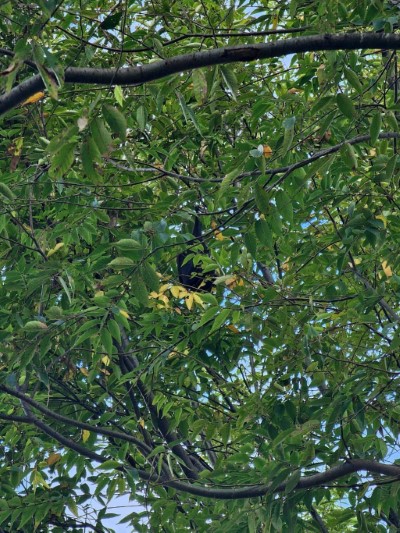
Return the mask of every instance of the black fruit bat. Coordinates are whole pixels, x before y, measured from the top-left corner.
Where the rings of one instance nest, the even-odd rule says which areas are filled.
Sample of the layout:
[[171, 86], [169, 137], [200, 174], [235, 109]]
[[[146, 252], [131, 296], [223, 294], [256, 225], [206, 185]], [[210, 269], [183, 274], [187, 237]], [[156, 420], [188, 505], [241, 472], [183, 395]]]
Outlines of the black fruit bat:
[[[187, 250], [177, 255], [177, 267], [180, 283], [187, 289], [196, 291], [211, 292], [213, 285], [213, 280], [215, 277], [215, 272], [211, 272], [204, 274], [200, 264], [195, 265], [192, 259], [185, 260], [190, 254], [197, 253], [191, 250]], [[209, 255], [208, 249], [205, 244], [202, 235], [202, 226], [198, 217], [196, 216], [192, 233], [201, 245], [203, 249], [203, 253]]]

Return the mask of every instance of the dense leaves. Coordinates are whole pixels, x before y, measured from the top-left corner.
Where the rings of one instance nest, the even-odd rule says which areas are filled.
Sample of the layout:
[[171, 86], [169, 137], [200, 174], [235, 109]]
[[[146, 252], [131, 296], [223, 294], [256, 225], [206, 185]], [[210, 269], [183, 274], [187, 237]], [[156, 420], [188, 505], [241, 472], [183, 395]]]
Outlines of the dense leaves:
[[[130, 2], [45, 0], [38, 2], [4, 1], [0, 7], [2, 68], [0, 214], [1, 309], [0, 314], [0, 528], [5, 531], [107, 531], [120, 495], [132, 503], [116, 512], [129, 531], [397, 531], [400, 526], [399, 485], [399, 329], [400, 261], [398, 83], [397, 51], [352, 46], [353, 35], [377, 32], [377, 43], [396, 30], [400, 13], [396, 2], [342, 0], [270, 2]], [[255, 43], [281, 43], [300, 34], [304, 40], [292, 42], [293, 55], [257, 60]], [[177, 268], [177, 257], [214, 284], [210, 292], [182, 285]], [[135, 67], [135, 82], [114, 83], [124, 67]], [[335, 33], [334, 46], [318, 48], [314, 36]], [[219, 62], [206, 61], [207, 52], [222, 48]], [[203, 241], [192, 230], [197, 216], [201, 220]], [[207, 66], [190, 71], [187, 58]]]

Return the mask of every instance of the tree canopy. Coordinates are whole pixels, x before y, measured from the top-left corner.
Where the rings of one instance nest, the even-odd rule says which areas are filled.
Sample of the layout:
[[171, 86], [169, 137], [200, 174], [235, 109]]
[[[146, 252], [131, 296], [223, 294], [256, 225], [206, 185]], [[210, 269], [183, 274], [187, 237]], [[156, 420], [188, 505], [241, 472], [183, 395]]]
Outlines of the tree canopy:
[[[106, 531], [115, 497], [125, 495], [133, 503], [116, 512], [127, 531], [303, 532], [400, 531], [399, 501], [400, 247], [399, 139], [398, 2], [381, 0], [195, 1], [42, 0], [35, 2], [13, 0], [1, 2], [0, 191], [0, 398], [0, 531]], [[200, 281], [190, 285], [180, 271], [186, 264]]]

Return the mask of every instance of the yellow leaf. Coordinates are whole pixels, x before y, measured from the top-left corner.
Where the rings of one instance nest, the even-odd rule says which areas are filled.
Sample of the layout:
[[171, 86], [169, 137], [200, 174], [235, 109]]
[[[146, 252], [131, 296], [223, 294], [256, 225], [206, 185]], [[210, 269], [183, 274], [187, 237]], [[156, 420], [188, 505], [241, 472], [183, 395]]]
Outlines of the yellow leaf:
[[24, 105], [35, 103], [44, 97], [44, 92], [40, 91], [39, 91], [27, 99], [21, 104]]
[[122, 316], [128, 319], [130, 318], [129, 314], [124, 310], [120, 309], [119, 311]]
[[57, 462], [61, 459], [61, 455], [57, 453], [53, 453], [49, 455], [46, 461], [47, 465], [50, 466], [54, 465]]
[[159, 292], [161, 294], [163, 293], [170, 288], [170, 284], [165, 284], [160, 287]]
[[272, 17], [272, 29], [276, 29], [278, 25], [278, 15], [276, 14], [275, 13]]
[[193, 292], [193, 297], [195, 302], [202, 306], [204, 306], [204, 305], [202, 298], [198, 295], [200, 294], [194, 293]]
[[236, 285], [237, 280], [236, 276], [232, 276], [225, 280], [225, 284], [228, 288], [233, 289]]
[[177, 285], [173, 285], [171, 288], [171, 293], [174, 298], [179, 298], [179, 295], [181, 291], [181, 288]]
[[188, 310], [191, 310], [193, 305], [194, 299], [194, 297], [192, 293], [190, 293], [185, 300], [186, 308], [187, 306]]
[[268, 158], [272, 156], [273, 152], [270, 146], [268, 145], [263, 145], [263, 156], [266, 158]]
[[82, 439], [85, 444], [88, 439], [89, 439], [90, 435], [90, 432], [91, 431], [83, 429], [85, 430], [82, 430]]
[[101, 360], [102, 362], [105, 366], [109, 366], [110, 362], [110, 358], [108, 356], [104, 356]]
[[48, 254], [47, 252], [47, 257], [51, 257], [54, 254], [60, 249], [63, 247], [64, 247], [64, 242], [58, 242], [53, 249], [49, 250]]
[[348, 266], [351, 268], [353, 268], [353, 265], [357, 265], [361, 263], [362, 261], [362, 259], [360, 258], [354, 258], [354, 262], [348, 262]]
[[15, 156], [19, 156], [22, 154], [22, 150], [24, 142], [24, 138], [23, 137], [19, 137], [12, 143], [8, 150], [8, 152]]
[[83, 367], [80, 367], [79, 369], [81, 373], [85, 376], [88, 376], [89, 372], [87, 371], [89, 370]]
[[42, 474], [36, 470], [35, 470], [31, 478], [32, 484], [35, 491], [37, 487], [43, 487], [47, 489], [50, 489], [50, 487], [46, 481], [43, 478]]
[[383, 215], [377, 215], [375, 218], [382, 221], [384, 225], [385, 230], [387, 226], [387, 220], [385, 216]]
[[222, 232], [221, 232], [217, 230], [215, 230], [214, 233], [216, 239], [220, 241], [224, 240], [224, 236], [223, 236]]
[[233, 325], [231, 324], [227, 326], [227, 329], [231, 330], [232, 332], [236, 334], [237, 334], [241, 332]]
[[388, 264], [386, 260], [385, 259], [382, 263], [382, 268], [386, 276], [387, 277], [391, 277], [393, 275], [391, 267]]
[[182, 287], [179, 285], [172, 285], [172, 287], [170, 288], [172, 296], [175, 298], [186, 298], [187, 294], [188, 296], [188, 291], [184, 288], [186, 287]]
[[140, 418], [139, 421], [139, 425], [143, 428], [145, 427], [145, 423], [143, 418]]

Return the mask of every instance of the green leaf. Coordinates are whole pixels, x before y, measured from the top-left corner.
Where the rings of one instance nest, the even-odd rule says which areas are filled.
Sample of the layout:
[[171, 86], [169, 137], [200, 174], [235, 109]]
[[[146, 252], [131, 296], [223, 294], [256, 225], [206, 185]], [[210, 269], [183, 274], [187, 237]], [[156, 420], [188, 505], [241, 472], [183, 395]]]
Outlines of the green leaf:
[[131, 259], [127, 257], [123, 256], [122, 256], [114, 258], [111, 262], [107, 263], [109, 267], [117, 270], [131, 268], [135, 266], [135, 262]]
[[58, 280], [62, 287], [67, 297], [70, 304], [72, 303], [72, 299], [70, 291], [65, 281], [62, 276], [58, 276]]
[[140, 128], [143, 132], [146, 128], [147, 122], [148, 117], [147, 110], [145, 106], [142, 105], [138, 107], [136, 114], [136, 119]]
[[43, 330], [47, 330], [48, 326], [44, 323], [40, 321], [34, 320], [33, 321], [29, 321], [25, 323], [24, 328], [27, 331], [32, 331], [39, 332], [39, 331], [43, 332]]
[[108, 104], [103, 106], [103, 115], [107, 123], [112, 131], [119, 136], [122, 141], [125, 141], [126, 137], [127, 122], [123, 114], [116, 108]]
[[160, 280], [160, 279], [154, 269], [149, 263], [146, 262], [142, 264], [141, 271], [142, 276], [145, 283], [149, 290], [157, 292], [159, 290]]
[[202, 132], [197, 121], [194, 113], [192, 109], [188, 106], [187, 105], [184, 98], [181, 93], [177, 92], [176, 94], [184, 116], [187, 123], [192, 122], [199, 134], [202, 135]]
[[104, 328], [102, 328], [100, 332], [100, 338], [104, 348], [106, 352], [109, 356], [111, 356], [113, 352], [113, 344], [112, 337], [108, 329]]
[[208, 91], [207, 86], [207, 82], [206, 77], [204, 73], [201, 69], [195, 69], [192, 73], [193, 87], [196, 100], [200, 103], [202, 103], [206, 101]]
[[261, 243], [271, 249], [273, 248], [273, 244], [272, 233], [271, 229], [265, 219], [260, 219], [255, 222], [255, 232], [258, 239]]
[[[149, 301], [148, 298], [148, 293], [145, 282], [141, 276], [140, 276], [138, 271], [133, 273], [131, 282], [132, 288], [132, 293], [137, 299], [140, 304], [147, 307]], [[158, 283], [157, 288], [158, 290]]]
[[193, 329], [197, 329], [206, 324], [210, 322], [220, 311], [220, 307], [218, 306], [213, 306], [206, 310], [201, 317], [200, 321], [191, 328]]
[[231, 310], [226, 308], [221, 310], [217, 317], [215, 318], [211, 329], [210, 334], [214, 332], [220, 328], [226, 321], [230, 315], [231, 314]]
[[293, 221], [293, 207], [292, 202], [289, 196], [282, 190], [278, 190], [275, 196], [276, 205], [279, 212], [283, 219], [290, 223], [294, 222]]
[[230, 92], [234, 100], [236, 101], [238, 92], [238, 84], [236, 76], [234, 72], [230, 66], [224, 65], [219, 67], [224, 82], [227, 88]]
[[14, 194], [9, 187], [5, 183], [1, 182], [0, 183], [0, 194], [10, 201], [12, 201], [15, 199], [15, 195]]
[[111, 148], [112, 140], [110, 133], [106, 127], [104, 121], [99, 118], [95, 118], [92, 122], [90, 126], [92, 137], [95, 143], [100, 154], [104, 154], [108, 152]]
[[103, 470], [114, 470], [120, 467], [120, 463], [118, 461], [111, 459], [105, 461], [96, 467], [98, 468], [96, 469]]
[[254, 258], [256, 258], [257, 252], [257, 242], [254, 236], [254, 235], [249, 232], [247, 232], [244, 236], [244, 241], [247, 249], [251, 254]]
[[361, 94], [363, 90], [363, 88], [362, 84], [359, 79], [359, 77], [352, 69], [345, 67], [344, 68], [343, 70], [345, 77], [349, 83], [357, 92]]
[[107, 327], [113, 338], [120, 344], [121, 342], [121, 333], [120, 328], [116, 321], [112, 319], [110, 319], [107, 323]]
[[393, 111], [387, 110], [385, 114], [385, 121], [390, 129], [391, 131], [396, 132], [399, 130], [398, 125], [397, 117]]
[[229, 423], [223, 425], [220, 431], [221, 437], [222, 442], [225, 447], [228, 443], [230, 439], [231, 435], [231, 427]]
[[376, 111], [372, 117], [370, 128], [370, 145], [375, 146], [380, 134], [381, 130], [382, 120], [382, 116], [380, 111]]
[[292, 117], [289, 117], [284, 120], [283, 120], [282, 124], [285, 130], [291, 130], [294, 128], [296, 120], [296, 117], [294, 116], [290, 116]]
[[141, 244], [137, 241], [133, 239], [125, 238], [126, 239], [121, 239], [115, 243], [116, 247], [123, 251], [131, 251], [144, 250], [144, 248], [142, 244]]
[[264, 214], [267, 215], [270, 210], [269, 196], [267, 192], [260, 186], [256, 183], [255, 190], [255, 199], [256, 205], [259, 211]]
[[77, 141], [77, 136], [79, 132], [78, 127], [74, 125], [68, 128], [58, 135], [53, 137], [50, 142], [47, 146], [47, 152], [51, 154], [55, 154], [56, 153], [63, 148], [65, 144], [75, 144]]
[[98, 335], [98, 329], [90, 329], [86, 331], [79, 336], [74, 343], [74, 347], [76, 347], [80, 345], [85, 341], [91, 337], [95, 335]]
[[95, 161], [100, 160], [100, 153], [94, 140], [91, 136], [82, 146], [81, 154], [81, 158], [83, 169], [86, 175], [90, 179], [96, 180], [99, 176], [95, 167]]
[[386, 167], [385, 178], [387, 180], [391, 180], [395, 171], [395, 170], [397, 163], [398, 157], [396, 153], [395, 155], [390, 158], [388, 162]]
[[293, 127], [291, 128], [285, 128], [284, 132], [284, 136], [281, 148], [281, 154], [283, 158], [287, 153], [291, 147], [293, 142], [294, 136], [294, 129]]
[[114, 89], [114, 95], [116, 100], [118, 104], [122, 107], [124, 99], [123, 91], [121, 87], [118, 85], [116, 85]]
[[65, 144], [52, 156], [51, 167], [49, 172], [52, 177], [54, 177], [57, 175], [62, 175], [66, 173], [70, 169], [73, 164], [75, 160], [75, 144]]
[[45, 65], [46, 55], [43, 48], [36, 41], [32, 41], [32, 46], [33, 56], [38, 70], [45, 86], [51, 98], [58, 100], [58, 81], [55, 75], [54, 71], [50, 71]]
[[296, 470], [287, 480], [285, 486], [285, 494], [288, 494], [292, 492], [295, 488], [299, 482], [301, 477], [301, 472], [300, 470]]
[[341, 93], [336, 96], [336, 102], [339, 109], [341, 113], [345, 116], [350, 119], [354, 119], [356, 117], [356, 113], [355, 109], [351, 100], [347, 95]]
[[340, 153], [344, 162], [347, 167], [353, 170], [357, 169], [358, 165], [357, 157], [354, 149], [353, 146], [348, 143], [344, 143], [340, 150]]

